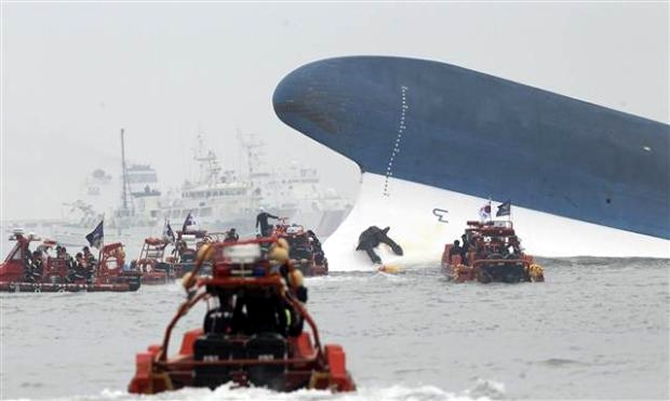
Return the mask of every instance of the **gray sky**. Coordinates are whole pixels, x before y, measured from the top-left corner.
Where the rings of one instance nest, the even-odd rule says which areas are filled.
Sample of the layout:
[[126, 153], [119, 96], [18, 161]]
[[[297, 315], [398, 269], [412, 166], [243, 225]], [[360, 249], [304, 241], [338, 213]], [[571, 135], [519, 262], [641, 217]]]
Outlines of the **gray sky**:
[[272, 110], [271, 98], [276, 85], [287, 74], [305, 63], [329, 57], [353, 55], [393, 55], [423, 58], [447, 62], [667, 123], [668, 115], [669, 28], [668, 3], [462, 3], [65, 3], [1, 3], [2, 60], [1, 171], [0, 219], [60, 217], [62, 202], [75, 200], [81, 180], [99, 166], [116, 175], [120, 172], [119, 129], [126, 128], [126, 156], [133, 161], [153, 164], [163, 185], [178, 186], [193, 168], [190, 162], [197, 129], [205, 132], [212, 147], [231, 168], [242, 162], [231, 149], [237, 131], [259, 134], [270, 147], [268, 157], [275, 164], [294, 160], [322, 166], [322, 180], [340, 191], [353, 195], [357, 186], [357, 167], [281, 123]]

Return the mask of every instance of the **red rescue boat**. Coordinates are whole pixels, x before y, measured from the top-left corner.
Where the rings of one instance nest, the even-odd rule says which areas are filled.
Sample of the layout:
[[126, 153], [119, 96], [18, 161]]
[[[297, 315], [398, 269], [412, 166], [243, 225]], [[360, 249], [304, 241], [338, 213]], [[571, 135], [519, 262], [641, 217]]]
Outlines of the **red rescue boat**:
[[131, 262], [131, 267], [140, 274], [142, 284], [149, 285], [162, 284], [166, 284], [175, 280], [174, 257], [165, 257], [165, 251], [170, 242], [159, 238], [146, 238], [140, 253], [139, 258]]
[[[193, 275], [186, 275], [184, 285], [189, 295], [167, 327], [162, 344], [152, 345], [136, 356], [136, 373], [129, 386], [130, 393], [151, 394], [188, 387], [216, 387], [227, 382], [240, 386], [266, 387], [278, 391], [291, 391], [303, 388], [312, 389], [329, 389], [333, 391], [355, 391], [355, 385], [345, 365], [345, 354], [341, 346], [333, 344], [322, 345], [316, 324], [296, 295], [285, 282], [285, 276], [276, 272], [277, 265], [268, 260], [267, 250], [276, 245], [277, 238], [260, 238], [252, 240], [206, 245], [199, 253]], [[185, 334], [178, 354], [168, 358], [171, 333], [179, 319], [198, 303], [205, 301], [209, 306], [203, 327], [194, 329]], [[272, 316], [286, 315], [290, 322], [285, 330], [273, 330], [268, 326], [259, 324], [259, 317], [267, 318], [267, 312], [278, 305], [282, 310]], [[213, 255], [213, 276], [209, 278], [195, 278], [208, 256]], [[303, 323], [310, 327], [309, 331], [303, 331]], [[288, 263], [290, 274], [296, 273]], [[254, 311], [261, 311], [253, 320]]]
[[56, 245], [56, 241], [46, 240], [32, 253], [29, 248], [32, 242], [41, 242], [40, 238], [31, 234], [25, 235], [22, 230], [15, 230], [10, 239], [17, 242], [0, 266], [0, 292], [72, 292], [85, 291], [89, 292], [108, 291], [116, 292], [137, 291], [141, 285], [138, 273], [123, 270], [125, 255], [122, 243], [115, 243], [104, 246], [99, 255], [100, 259], [95, 263], [90, 263], [85, 260], [75, 262], [67, 254], [63, 253], [52, 256], [48, 254], [48, 249]]
[[520, 239], [516, 234], [511, 220], [503, 221], [467, 221], [468, 227], [462, 237], [464, 244], [458, 244], [462, 247], [457, 249], [454, 244], [446, 244], [442, 256], [442, 265], [446, 270], [449, 278], [456, 282], [477, 281], [482, 283], [497, 282], [515, 283], [520, 282], [544, 282], [544, 274], [543, 269], [539, 264], [535, 263], [533, 257], [522, 250], [520, 243]]
[[292, 224], [289, 225], [286, 218], [282, 218], [279, 224], [275, 226], [272, 235], [279, 238], [283, 238], [288, 242], [290, 249], [290, 257], [295, 267], [299, 269], [306, 277], [328, 275], [328, 262], [321, 245], [320, 241], [312, 230], [306, 230], [302, 225]]
[[[196, 256], [199, 249], [205, 244], [211, 242], [211, 238], [206, 230], [188, 230], [184, 231], [177, 231], [177, 236], [173, 252], [175, 255], [173, 259], [173, 267], [176, 278], [182, 278], [185, 274], [190, 272], [194, 269]], [[209, 273], [210, 269], [209, 262], [203, 268], [203, 273]]]

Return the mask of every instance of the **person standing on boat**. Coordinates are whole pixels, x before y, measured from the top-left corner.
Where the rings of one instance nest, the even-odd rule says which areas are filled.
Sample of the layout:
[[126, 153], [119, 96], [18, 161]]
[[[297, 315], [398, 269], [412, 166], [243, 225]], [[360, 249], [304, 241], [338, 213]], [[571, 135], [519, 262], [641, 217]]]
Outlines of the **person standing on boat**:
[[322, 264], [325, 257], [320, 241], [316, 235], [312, 230], [307, 230], [307, 235], [311, 244], [315, 256], [315, 260], [318, 264]]
[[271, 214], [267, 213], [263, 207], [260, 207], [259, 212], [261, 212], [257, 215], [256, 222], [256, 229], [260, 228], [261, 235], [265, 237], [271, 235], [271, 227], [268, 222], [268, 218], [279, 219], [279, 217]]
[[461, 259], [460, 264], [465, 264], [464, 261], [462, 254], [463, 254], [463, 250], [460, 245], [460, 241], [459, 240], [455, 240], [452, 246], [449, 251], [449, 259], [451, 260], [452, 256], [457, 255], [458, 255], [460, 259]]
[[465, 265], [467, 265], [467, 254], [469, 250], [470, 246], [470, 242], [468, 236], [464, 233], [461, 237], [461, 238], [463, 242], [461, 248], [461, 255], [460, 253], [461, 259], [461, 263]]

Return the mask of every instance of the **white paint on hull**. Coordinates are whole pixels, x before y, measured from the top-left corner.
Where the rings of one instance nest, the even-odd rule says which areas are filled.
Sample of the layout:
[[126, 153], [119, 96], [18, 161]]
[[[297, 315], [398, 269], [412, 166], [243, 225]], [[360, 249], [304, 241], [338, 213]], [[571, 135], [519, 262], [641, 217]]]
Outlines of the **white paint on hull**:
[[[404, 256], [400, 257], [393, 254], [389, 248], [382, 244], [377, 251], [385, 264], [432, 264], [439, 265], [444, 245], [460, 238], [466, 227], [466, 220], [479, 220], [479, 210], [488, 200], [393, 178], [388, 179], [388, 196], [384, 195], [385, 177], [376, 174], [364, 173], [361, 178], [361, 187], [357, 202], [348, 217], [328, 239], [323, 246], [332, 271], [371, 270], [375, 269], [364, 251], [355, 251], [360, 233], [369, 226], [390, 227], [389, 236], [404, 248]], [[527, 253], [538, 256], [553, 257], [584, 256], [622, 257], [651, 257], [670, 258], [670, 241], [530, 210], [515, 206], [512, 199], [512, 219], [516, 231]], [[442, 223], [432, 211], [436, 208], [447, 210], [446, 223]], [[497, 210], [496, 205], [505, 200], [492, 200], [492, 214]]]

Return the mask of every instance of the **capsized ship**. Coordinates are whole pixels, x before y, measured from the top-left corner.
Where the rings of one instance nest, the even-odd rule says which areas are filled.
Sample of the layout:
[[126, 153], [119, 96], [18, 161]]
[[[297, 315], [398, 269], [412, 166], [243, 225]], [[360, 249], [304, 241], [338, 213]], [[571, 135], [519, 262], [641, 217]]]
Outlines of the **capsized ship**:
[[577, 255], [670, 257], [670, 134], [669, 125], [441, 62], [396, 57], [362, 56], [321, 60], [302, 66], [285, 77], [275, 90], [273, 101], [276, 114], [288, 125], [357, 163], [362, 173], [360, 196], [350, 216], [324, 244], [334, 266], [352, 260], [334, 261], [339, 253], [353, 259], [355, 252], [340, 252], [354, 246], [359, 233], [371, 225], [391, 226], [397, 240], [405, 250], [404, 260], [438, 260], [442, 243], [459, 237], [462, 225], [476, 216], [484, 202], [513, 200], [515, 226], [529, 236], [523, 242], [539, 256], [572, 256]]

